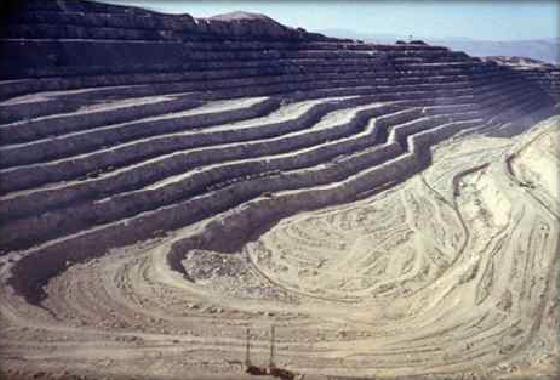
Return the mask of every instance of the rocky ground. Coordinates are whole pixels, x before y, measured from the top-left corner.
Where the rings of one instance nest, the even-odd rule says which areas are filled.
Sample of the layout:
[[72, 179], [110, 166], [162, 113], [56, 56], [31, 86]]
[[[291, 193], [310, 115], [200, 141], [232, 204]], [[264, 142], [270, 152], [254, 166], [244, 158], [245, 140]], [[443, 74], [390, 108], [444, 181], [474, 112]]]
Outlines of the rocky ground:
[[[557, 171], [560, 158], [560, 116], [553, 116], [533, 126], [531, 117], [511, 123], [471, 129], [433, 148], [433, 162], [428, 168], [404, 182], [354, 202], [284, 218], [232, 253], [201, 249], [184, 252], [178, 272], [167, 260], [172, 244], [205, 227], [209, 221], [197, 223], [168, 236], [116, 250], [88, 262], [72, 265], [44, 286], [46, 297], [36, 306], [2, 288], [0, 295], [0, 357], [4, 378], [101, 378], [178, 379], [243, 378], [245, 368], [247, 327], [252, 339], [251, 362], [260, 366], [268, 366], [270, 327], [275, 326], [275, 365], [296, 372], [300, 378], [351, 376], [355, 377], [552, 379], [560, 377], [560, 266], [558, 262], [560, 202]], [[0, 272], [6, 277], [8, 264], [3, 258]]]

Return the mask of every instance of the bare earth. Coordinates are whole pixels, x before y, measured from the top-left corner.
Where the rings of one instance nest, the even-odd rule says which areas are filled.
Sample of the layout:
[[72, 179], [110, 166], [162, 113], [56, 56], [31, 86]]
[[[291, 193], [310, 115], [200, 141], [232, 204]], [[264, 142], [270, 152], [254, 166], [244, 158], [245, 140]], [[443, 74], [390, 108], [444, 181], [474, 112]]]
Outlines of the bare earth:
[[[553, 116], [519, 133], [531, 121], [471, 130], [435, 147], [431, 166], [401, 184], [352, 203], [298, 214], [280, 221], [233, 254], [207, 250], [187, 251], [181, 262], [185, 276], [170, 268], [167, 259], [171, 245], [223, 219], [222, 214], [180, 230], [172, 236], [113, 251], [87, 263], [72, 265], [45, 286], [46, 298], [36, 307], [2, 287], [0, 295], [0, 359], [7, 378], [84, 375], [93, 378], [243, 378], [246, 328], [252, 328], [252, 363], [266, 367], [268, 363], [270, 325], [276, 326], [276, 365], [304, 375], [397, 377], [554, 379], [560, 377], [560, 311], [559, 216], [560, 116]], [[1, 258], [0, 275], [7, 276], [9, 255]]]

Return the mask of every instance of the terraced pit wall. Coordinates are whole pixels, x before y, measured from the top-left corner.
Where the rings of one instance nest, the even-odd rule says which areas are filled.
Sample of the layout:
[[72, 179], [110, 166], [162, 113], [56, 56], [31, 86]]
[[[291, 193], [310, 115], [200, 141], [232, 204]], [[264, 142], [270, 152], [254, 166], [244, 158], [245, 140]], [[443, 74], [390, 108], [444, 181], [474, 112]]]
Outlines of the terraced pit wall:
[[288, 214], [354, 200], [378, 187], [396, 183], [426, 166], [430, 160], [430, 146], [459, 131], [525, 114], [555, 105], [550, 93], [515, 70], [437, 46], [423, 45], [374, 45], [334, 39], [286, 27], [266, 18], [236, 17], [228, 21], [195, 19], [188, 15], [170, 16], [130, 7], [113, 6], [84, 1], [31, 1], [13, 3], [0, 38], [0, 141], [0, 213], [2, 217], [0, 245], [3, 252], [22, 252], [12, 269], [11, 285], [33, 303], [40, 298], [42, 284], [71, 264], [104, 253], [112, 248], [158, 236], [213, 217], [203, 232], [175, 243], [168, 257], [169, 264], [178, 270], [182, 252], [192, 248], [211, 248], [232, 252], [255, 233], [255, 226], [265, 226]]
[[514, 71], [529, 81], [531, 81], [538, 86], [557, 102], [560, 100], [560, 65], [533, 60], [528, 58], [516, 57], [509, 57], [497, 56], [495, 57], [485, 57], [484, 61], [502, 66]]
[[[143, 80], [139, 78], [132, 78], [131, 73], [152, 73], [199, 69], [204, 65], [199, 58], [210, 57], [214, 51], [229, 51], [232, 59], [236, 50], [245, 48], [266, 49], [260, 42], [276, 42], [290, 44], [327, 39], [320, 34], [308, 33], [304, 30], [289, 28], [269, 19], [258, 20], [242, 19], [231, 21], [208, 19], [196, 19], [189, 15], [170, 15], [151, 12], [141, 8], [117, 6], [87, 1], [50, 1], [29, 0], [25, 1], [9, 1], [3, 4], [3, 21], [1, 33], [3, 58], [1, 69], [3, 78], [33, 77], [40, 78], [56, 76], [87, 75], [99, 74], [104, 75], [119, 73], [128, 74], [120, 81], [130, 83]], [[91, 80], [90, 85], [116, 84], [117, 78], [104, 83], [100, 77], [97, 82]], [[69, 83], [65, 84], [59, 83], [59, 87], [76, 87]], [[56, 85], [45, 85], [51, 89]], [[210, 43], [219, 43], [215, 47]]]
[[544, 90], [547, 94], [553, 98], [558, 102], [560, 102], [560, 67], [556, 66], [551, 67], [527, 68], [515, 68], [519, 73], [529, 80], [534, 82]]

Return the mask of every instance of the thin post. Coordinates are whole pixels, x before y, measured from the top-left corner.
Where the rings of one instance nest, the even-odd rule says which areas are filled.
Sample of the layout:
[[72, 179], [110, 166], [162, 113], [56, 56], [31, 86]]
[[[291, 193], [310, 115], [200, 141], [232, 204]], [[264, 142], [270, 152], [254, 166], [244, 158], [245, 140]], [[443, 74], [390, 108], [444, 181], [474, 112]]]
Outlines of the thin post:
[[246, 357], [245, 362], [246, 368], [247, 368], [251, 367], [250, 352], [250, 328], [246, 328]]
[[270, 354], [269, 365], [269, 369], [271, 369], [275, 368], [274, 359], [274, 353], [275, 333], [275, 326], [273, 325], [271, 325], [270, 336]]

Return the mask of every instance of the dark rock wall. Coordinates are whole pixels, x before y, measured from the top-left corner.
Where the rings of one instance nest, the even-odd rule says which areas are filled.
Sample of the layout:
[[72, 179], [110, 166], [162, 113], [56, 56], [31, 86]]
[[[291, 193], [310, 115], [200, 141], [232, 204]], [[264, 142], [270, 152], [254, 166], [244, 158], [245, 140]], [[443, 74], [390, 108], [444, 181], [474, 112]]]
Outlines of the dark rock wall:
[[[229, 77], [238, 79], [259, 76], [288, 75], [343, 70], [347, 73], [350, 67], [378, 67], [385, 71], [393, 69], [399, 75], [406, 75], [405, 65], [438, 61], [465, 62], [473, 72], [491, 69], [486, 62], [480, 62], [460, 52], [451, 52], [445, 48], [421, 44], [381, 45], [364, 44], [356, 41], [333, 39], [298, 28], [289, 28], [265, 16], [247, 17], [217, 17], [198, 19], [187, 14], [173, 15], [159, 13], [135, 7], [110, 5], [86, 0], [5, 0], [1, 3], [0, 50], [0, 80], [46, 78], [58, 78], [57, 82], [37, 83], [34, 90], [66, 89], [78, 87], [146, 83], [159, 81], [154, 74], [177, 74], [177, 81], [215, 79], [219, 70], [225, 79], [225, 70], [230, 70]], [[558, 100], [558, 68], [523, 71], [526, 76]], [[80, 78], [75, 85], [69, 85], [59, 78]], [[364, 70], [356, 70], [356, 77], [360, 77]]]
[[493, 56], [484, 58], [484, 62], [493, 62], [501, 67], [506, 68], [515, 72], [522, 77], [536, 85], [558, 102], [560, 102], [560, 65], [556, 65], [536, 60], [529, 58], [519, 57]]
[[[81, 0], [9, 0], [1, 5], [2, 23], [0, 29], [0, 79], [9, 79], [58, 75], [90, 74], [93, 68], [100, 72], [113, 72], [117, 69], [137, 72], [154, 71], [175, 71], [183, 69], [182, 65], [192, 61], [193, 52], [199, 51], [205, 43], [213, 43], [218, 50], [233, 50], [235, 43], [271, 43], [280, 42], [293, 45], [306, 42], [324, 40], [323, 35], [308, 33], [302, 29], [289, 28], [266, 17], [234, 19], [230, 20], [196, 19], [189, 15], [168, 15], [133, 7], [116, 6]], [[235, 59], [227, 56], [223, 59]]]
[[57, 38], [71, 37], [82, 38], [103, 38], [103, 32], [110, 33], [104, 37], [110, 38], [114, 29], [128, 29], [120, 32], [128, 39], [175, 40], [222, 40], [233, 39], [252, 40], [256, 39], [269, 40], [299, 40], [322, 39], [323, 35], [307, 32], [300, 28], [296, 29], [287, 27], [264, 16], [259, 19], [244, 18], [228, 20], [194, 18], [187, 14], [176, 15], [164, 14], [135, 7], [111, 5], [85, 0], [9, 0], [3, 5], [4, 21], [4, 36], [14, 38], [21, 36], [29, 37], [34, 36]]
[[556, 102], [560, 102], [560, 67], [552, 67], [523, 68], [513, 68], [527, 79], [533, 82], [537, 85], [550, 96], [556, 100]]

